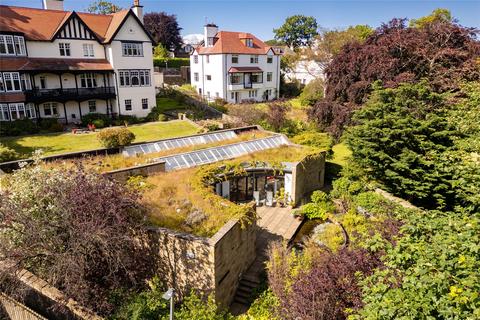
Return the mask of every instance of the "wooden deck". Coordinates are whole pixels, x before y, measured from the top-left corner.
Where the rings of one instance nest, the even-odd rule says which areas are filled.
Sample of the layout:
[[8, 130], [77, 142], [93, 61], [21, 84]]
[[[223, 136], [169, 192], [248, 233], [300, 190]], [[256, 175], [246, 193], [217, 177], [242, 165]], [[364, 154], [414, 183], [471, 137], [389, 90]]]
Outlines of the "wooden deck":
[[301, 224], [301, 220], [294, 217], [292, 213], [293, 209], [289, 207], [281, 208], [283, 207], [271, 207], [263, 206], [261, 207], [257, 207], [257, 213], [259, 217], [257, 224], [261, 229], [267, 232], [273, 236], [279, 236], [288, 242], [292, 239], [297, 231]]

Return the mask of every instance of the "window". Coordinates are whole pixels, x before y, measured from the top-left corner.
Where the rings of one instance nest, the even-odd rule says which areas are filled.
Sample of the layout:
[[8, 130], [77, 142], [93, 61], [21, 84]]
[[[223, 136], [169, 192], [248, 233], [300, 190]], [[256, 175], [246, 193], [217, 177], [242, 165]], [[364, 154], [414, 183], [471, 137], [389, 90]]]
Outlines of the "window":
[[243, 81], [243, 74], [241, 73], [231, 73], [230, 76], [230, 84], [241, 84]]
[[206, 75], [206, 79], [210, 81], [212, 79], [211, 76], [212, 75]]
[[11, 55], [15, 54], [14, 47], [13, 36], [5, 36], [6, 46], [6, 53]]
[[40, 76], [40, 89], [45, 89], [47, 88], [46, 83], [46, 77], [44, 76]]
[[252, 55], [250, 58], [250, 63], [258, 63], [258, 55]]
[[209, 55], [206, 55], [206, 63], [210, 63]]
[[59, 43], [60, 56], [69, 56], [71, 55], [70, 48], [70, 43]]
[[239, 59], [238, 55], [232, 55], [231, 62], [234, 63], [238, 63], [238, 59]]
[[26, 50], [24, 38], [23, 36], [15, 36], [14, 38], [15, 50], [17, 55], [26, 55]]
[[259, 72], [260, 73], [252, 73], [251, 76], [251, 82], [254, 83], [263, 83], [263, 73]]
[[198, 59], [199, 61], [198, 56], [199, 55], [195, 55], [193, 56], [194, 58], [194, 63], [197, 64], [198, 64]]
[[1, 72], [0, 74], [0, 92], [6, 91], [5, 90], [5, 85], [3, 80], [3, 76]]
[[219, 98], [219, 92], [216, 92], [215, 94], [216, 98]]
[[257, 97], [257, 92], [258, 94], [257, 90], [249, 90], [249, 98]]
[[132, 110], [132, 100], [130, 99], [126, 99], [125, 102], [125, 110], [130, 111]]
[[122, 48], [123, 56], [143, 56], [143, 43], [133, 42], [122, 42]]
[[148, 70], [122, 70], [120, 71], [119, 72], [119, 79], [120, 85], [121, 87], [140, 86], [149, 86], [151, 85], [150, 76], [150, 71]]
[[57, 103], [45, 103], [43, 104], [44, 114], [46, 116], [56, 116], [58, 115], [57, 108]]
[[234, 99], [235, 97], [235, 93], [233, 92], [231, 92], [231, 99]]
[[88, 106], [90, 114], [91, 113], [95, 113], [97, 110], [96, 105], [96, 101], [94, 100], [90, 100], [92, 101], [88, 101]]
[[246, 46], [249, 47], [253, 47], [253, 39], [251, 38], [247, 38], [246, 41]]
[[130, 70], [130, 75], [131, 85], [134, 86], [138, 86], [140, 85], [139, 76], [139, 71], [133, 70], [131, 72]]
[[3, 73], [3, 79], [4, 83], [5, 91], [9, 92], [14, 91], [21, 91], [20, 77], [18, 72], [7, 72]]
[[273, 63], [273, 57], [267, 57], [267, 63]]
[[148, 109], [148, 98], [143, 98], [142, 101], [142, 109]]
[[271, 72], [267, 72], [267, 82], [271, 82], [272, 81], [273, 73]]
[[21, 76], [20, 77], [23, 90], [31, 90], [31, 85], [29, 76], [25, 74], [21, 74]]
[[199, 73], [195, 72], [194, 75], [194, 81], [197, 82], [199, 81]]
[[9, 113], [8, 104], [0, 104], [0, 121], [8, 121], [10, 118]]
[[214, 37], [208, 37], [207, 40], [207, 46], [213, 46], [214, 44]]
[[83, 44], [83, 56], [86, 57], [94, 57], [94, 51], [93, 44]]
[[97, 87], [97, 84], [95, 76], [93, 73], [85, 73], [80, 75], [80, 79], [81, 87], [84, 88], [93, 88]]
[[28, 118], [34, 118], [35, 114], [34, 111], [33, 104], [30, 103], [26, 105], [23, 103], [14, 103], [9, 105], [9, 108], [4, 105], [1, 109], [0, 119], [1, 121], [3, 116], [5, 118], [2, 120], [8, 120], [8, 111], [10, 111], [10, 114], [11, 120], [23, 119]]
[[28, 103], [25, 107], [26, 117], [29, 118], [34, 118], [35, 116], [35, 112], [34, 105], [32, 103]]

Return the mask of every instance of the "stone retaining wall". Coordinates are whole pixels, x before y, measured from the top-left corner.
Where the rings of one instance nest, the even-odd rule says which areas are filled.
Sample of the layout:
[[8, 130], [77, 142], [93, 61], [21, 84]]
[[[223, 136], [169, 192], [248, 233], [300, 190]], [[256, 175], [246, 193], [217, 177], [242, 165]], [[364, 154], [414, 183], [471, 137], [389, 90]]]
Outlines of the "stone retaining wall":
[[165, 228], [151, 228], [151, 241], [154, 251], [158, 253], [158, 266], [159, 272], [170, 287], [175, 288], [177, 299], [182, 299], [193, 289], [207, 295], [214, 294], [215, 301], [225, 307], [229, 306], [233, 299], [241, 275], [248, 268], [255, 258], [256, 223], [243, 226], [239, 220], [232, 220], [223, 226], [215, 235], [208, 239], [184, 233], [175, 232]]

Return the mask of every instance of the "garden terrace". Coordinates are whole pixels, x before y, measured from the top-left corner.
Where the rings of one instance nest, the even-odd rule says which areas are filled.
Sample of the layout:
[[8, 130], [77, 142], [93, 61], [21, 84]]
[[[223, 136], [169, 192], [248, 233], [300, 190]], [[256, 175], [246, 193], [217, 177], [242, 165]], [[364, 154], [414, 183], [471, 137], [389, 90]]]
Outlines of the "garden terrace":
[[278, 148], [252, 153], [233, 160], [224, 161], [213, 164], [161, 173], [146, 178], [142, 187], [142, 202], [147, 207], [149, 220], [152, 225], [189, 233], [204, 237], [212, 237], [224, 224], [233, 219], [239, 219], [243, 222], [248, 223], [254, 213], [252, 203], [235, 203], [217, 194], [215, 188], [216, 183], [226, 181], [227, 177], [245, 177], [248, 171], [252, 170], [269, 172], [273, 171], [280, 172], [291, 164], [310, 156], [318, 155], [319, 151], [314, 149], [295, 146], [283, 146]]

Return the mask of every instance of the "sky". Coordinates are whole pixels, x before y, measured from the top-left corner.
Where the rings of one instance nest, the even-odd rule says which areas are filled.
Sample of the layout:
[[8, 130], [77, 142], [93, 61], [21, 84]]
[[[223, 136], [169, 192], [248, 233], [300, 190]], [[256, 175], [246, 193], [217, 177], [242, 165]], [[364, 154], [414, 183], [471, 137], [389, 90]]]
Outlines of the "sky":
[[[264, 40], [273, 39], [273, 29], [282, 25], [286, 17], [297, 14], [314, 16], [321, 28], [332, 29], [344, 28], [351, 25], [364, 24], [376, 27], [394, 17], [416, 18], [427, 15], [436, 8], [448, 8], [462, 25], [480, 28], [480, 0], [455, 1], [411, 0], [396, 1], [392, 0], [363, 1], [359, 0], [340, 0], [334, 1], [312, 0], [212, 0], [208, 1], [196, 0], [140, 0], [145, 12], [160, 11], [176, 15], [183, 35], [203, 32], [203, 26], [206, 21], [216, 23], [221, 30], [249, 32]], [[33, 7], [42, 7], [42, 0], [0, 0], [0, 4]], [[91, 0], [64, 0], [66, 10], [84, 11]], [[134, 0], [109, 0], [125, 8], [131, 6]]]

